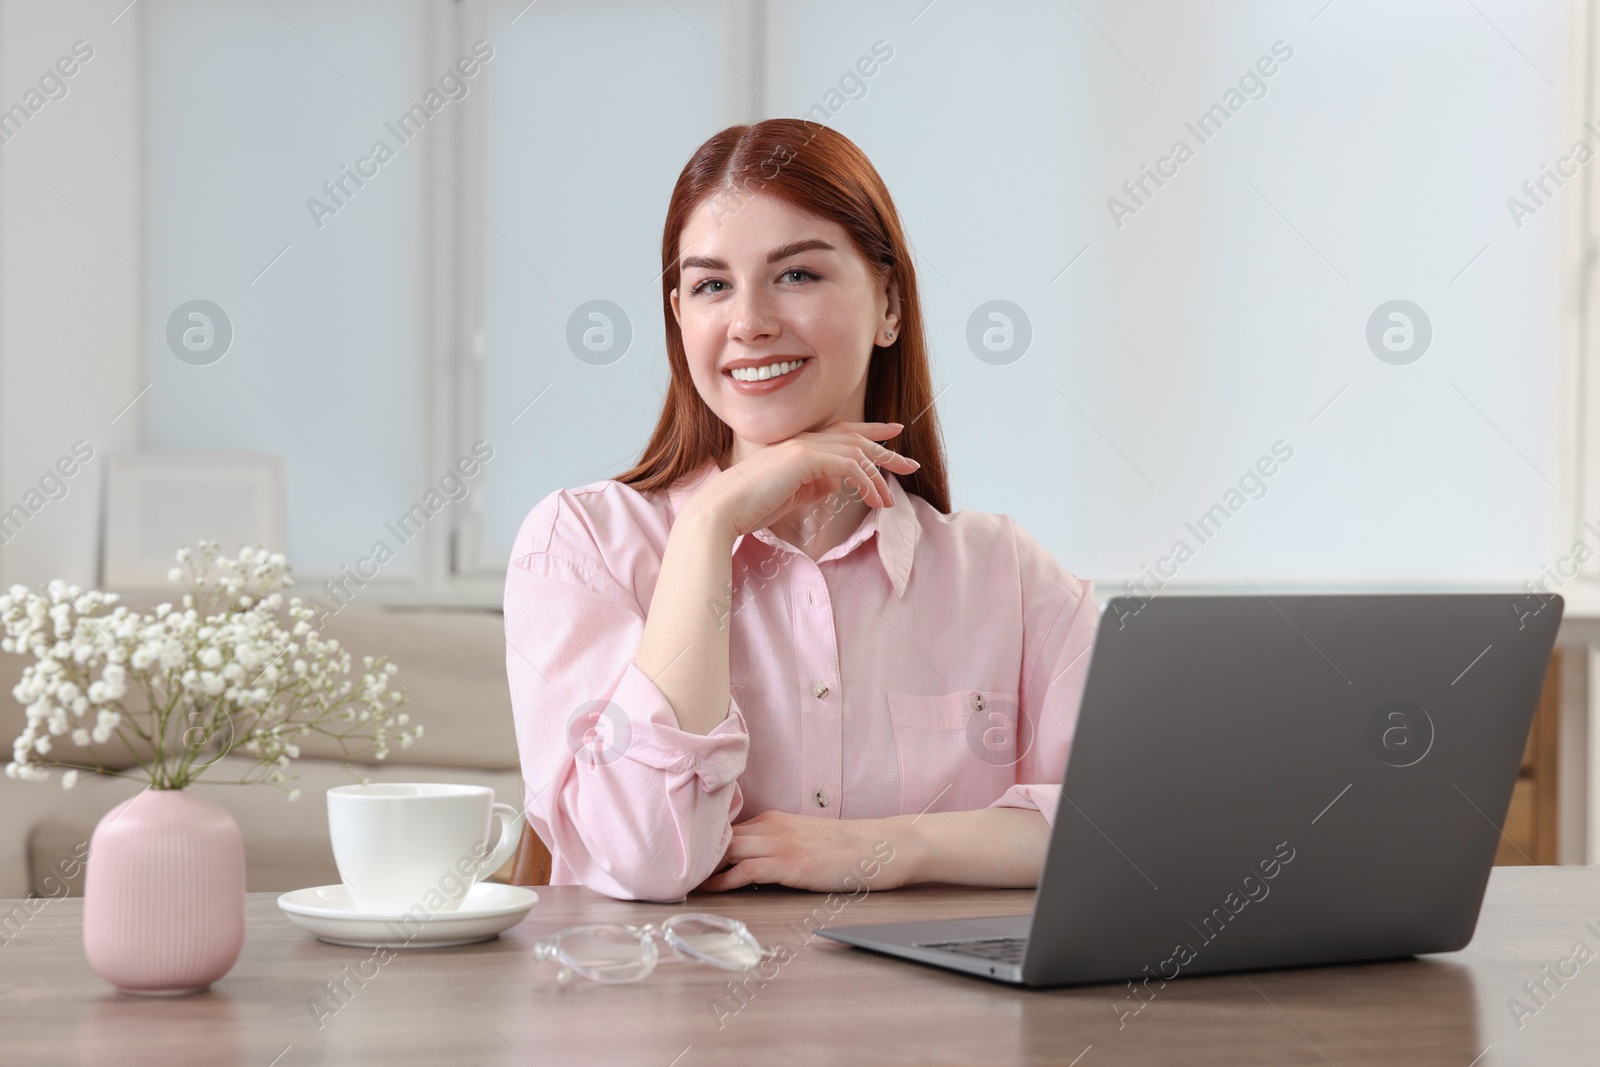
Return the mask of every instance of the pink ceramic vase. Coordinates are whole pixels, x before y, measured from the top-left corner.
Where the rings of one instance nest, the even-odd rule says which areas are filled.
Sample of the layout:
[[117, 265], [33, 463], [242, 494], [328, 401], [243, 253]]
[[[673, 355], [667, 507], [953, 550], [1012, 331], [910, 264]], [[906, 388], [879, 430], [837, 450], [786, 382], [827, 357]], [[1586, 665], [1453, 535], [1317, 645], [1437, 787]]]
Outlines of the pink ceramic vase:
[[125, 993], [152, 995], [199, 992], [228, 973], [239, 957], [244, 935], [245, 866], [242, 836], [233, 816], [213, 802], [188, 791], [148, 789], [108, 811], [92, 835], [85, 879], [84, 942], [88, 961], [98, 975]]

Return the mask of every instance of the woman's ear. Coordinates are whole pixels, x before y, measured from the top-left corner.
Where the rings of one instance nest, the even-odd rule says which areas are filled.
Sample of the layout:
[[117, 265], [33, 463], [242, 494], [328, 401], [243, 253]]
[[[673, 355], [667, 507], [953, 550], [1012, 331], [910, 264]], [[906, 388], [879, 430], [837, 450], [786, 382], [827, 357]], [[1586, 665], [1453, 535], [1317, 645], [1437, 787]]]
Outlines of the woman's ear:
[[897, 280], [891, 273], [886, 292], [887, 307], [879, 331], [879, 341], [887, 333], [898, 336], [900, 319], [900, 300]]
[[678, 293], [678, 289], [675, 287], [670, 292], [669, 296], [672, 309], [676, 323], [681, 331], [681, 316]]

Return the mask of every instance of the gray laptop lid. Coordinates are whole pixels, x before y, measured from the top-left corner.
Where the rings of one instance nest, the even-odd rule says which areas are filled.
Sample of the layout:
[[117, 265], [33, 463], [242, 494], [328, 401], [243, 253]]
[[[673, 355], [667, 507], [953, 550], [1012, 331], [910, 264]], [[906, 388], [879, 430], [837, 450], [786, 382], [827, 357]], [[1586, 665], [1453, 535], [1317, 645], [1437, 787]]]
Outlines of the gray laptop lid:
[[1455, 950], [1470, 941], [1562, 613], [1560, 596], [1443, 594], [1415, 595], [1113, 597], [1102, 612], [1023, 968], [1024, 983], [1047, 984], [1149, 976], [1152, 986], [1181, 975]]

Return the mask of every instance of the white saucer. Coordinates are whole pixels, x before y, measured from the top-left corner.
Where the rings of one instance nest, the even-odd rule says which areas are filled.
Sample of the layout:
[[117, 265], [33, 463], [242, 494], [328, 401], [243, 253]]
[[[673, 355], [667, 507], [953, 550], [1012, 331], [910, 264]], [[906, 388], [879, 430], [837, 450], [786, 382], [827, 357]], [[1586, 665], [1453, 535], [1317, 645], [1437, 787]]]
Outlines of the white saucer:
[[474, 883], [458, 909], [434, 911], [424, 920], [401, 913], [358, 912], [345, 885], [337, 884], [296, 890], [279, 895], [277, 904], [290, 920], [325, 942], [355, 947], [417, 948], [462, 945], [488, 940], [521, 922], [539, 898], [532, 889], [489, 882]]

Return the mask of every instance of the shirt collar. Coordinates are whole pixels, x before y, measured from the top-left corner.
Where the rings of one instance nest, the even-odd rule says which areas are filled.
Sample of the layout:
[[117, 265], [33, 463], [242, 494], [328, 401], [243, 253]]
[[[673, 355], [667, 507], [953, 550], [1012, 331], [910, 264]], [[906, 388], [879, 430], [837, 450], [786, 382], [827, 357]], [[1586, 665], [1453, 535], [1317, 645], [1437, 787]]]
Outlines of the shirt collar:
[[[865, 518], [846, 540], [819, 558], [819, 563], [845, 556], [875, 532], [879, 558], [898, 596], [904, 595], [920, 533], [920, 527], [910, 495], [903, 489], [895, 473], [880, 469], [896, 506], [889, 508], [870, 508]], [[721, 470], [715, 459], [709, 459], [700, 467], [681, 478], [666, 491], [674, 520], [690, 497]], [[756, 538], [780, 551], [799, 553], [798, 549], [781, 539], [765, 527], [753, 532]], [[733, 543], [732, 550], [736, 554], [746, 535], [740, 534]]]

